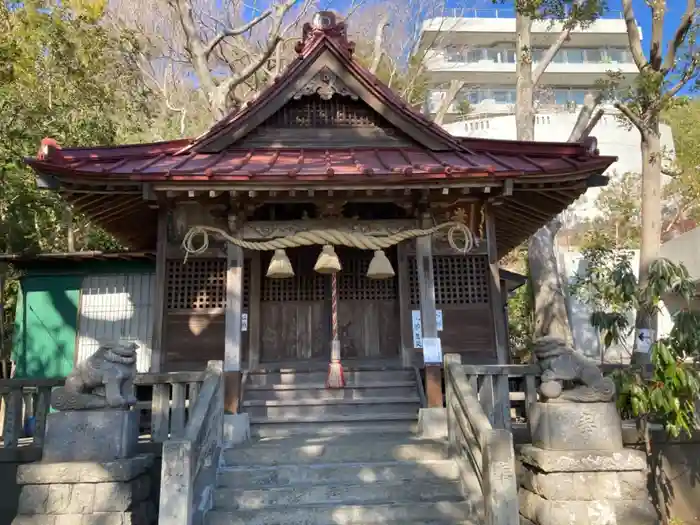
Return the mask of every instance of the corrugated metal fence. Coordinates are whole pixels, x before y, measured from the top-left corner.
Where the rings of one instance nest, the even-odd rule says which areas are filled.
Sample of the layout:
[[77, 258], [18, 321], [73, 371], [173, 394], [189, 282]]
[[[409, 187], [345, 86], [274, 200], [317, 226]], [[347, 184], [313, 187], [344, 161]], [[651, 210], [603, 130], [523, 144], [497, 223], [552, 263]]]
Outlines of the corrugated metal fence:
[[139, 345], [137, 367], [139, 373], [148, 372], [150, 367], [153, 323], [153, 302], [155, 273], [129, 273], [119, 274], [91, 275], [84, 279], [81, 291], [78, 327], [77, 362], [84, 360], [95, 352], [101, 344], [123, 338]]

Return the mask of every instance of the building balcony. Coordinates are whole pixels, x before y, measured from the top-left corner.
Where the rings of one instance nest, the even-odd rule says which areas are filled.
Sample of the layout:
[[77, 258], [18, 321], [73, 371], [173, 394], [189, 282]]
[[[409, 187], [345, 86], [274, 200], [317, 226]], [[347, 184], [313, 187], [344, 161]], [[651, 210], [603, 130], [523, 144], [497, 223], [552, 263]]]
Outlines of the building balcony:
[[[464, 61], [460, 62], [449, 60], [443, 55], [438, 55], [425, 60], [426, 74], [431, 82], [436, 83], [448, 82], [452, 80], [463, 80], [473, 84], [516, 84], [516, 63], [500, 62], [489, 60], [483, 60], [472, 62]], [[588, 85], [592, 86], [602, 79], [606, 79], [610, 72], [622, 74], [623, 78], [636, 76], [638, 72], [636, 65], [630, 62], [599, 62], [569, 63], [552, 62], [547, 68], [541, 80], [542, 84], [553, 85]]]
[[[446, 11], [443, 16], [428, 19], [423, 22], [417, 50], [423, 50], [443, 44], [456, 45], [491, 45], [508, 41], [515, 41], [515, 12], [507, 9], [455, 9]], [[571, 32], [569, 44], [581, 46], [598, 46], [602, 45], [625, 46], [629, 45], [625, 22], [620, 12], [610, 12], [603, 18], [597, 20], [584, 29], [579, 27]], [[545, 20], [533, 22], [532, 31], [533, 45], [550, 45], [555, 41], [562, 29], [562, 24]]]

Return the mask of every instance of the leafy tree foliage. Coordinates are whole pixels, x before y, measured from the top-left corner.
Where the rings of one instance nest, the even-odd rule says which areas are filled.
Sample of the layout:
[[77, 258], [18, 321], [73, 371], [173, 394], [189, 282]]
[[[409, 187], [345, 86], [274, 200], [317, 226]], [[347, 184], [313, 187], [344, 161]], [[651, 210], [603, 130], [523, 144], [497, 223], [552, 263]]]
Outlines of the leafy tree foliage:
[[[66, 205], [56, 193], [37, 190], [33, 174], [23, 163], [24, 157], [36, 155], [42, 137], [53, 137], [62, 145], [111, 144], [126, 139], [148, 121], [147, 98], [130, 55], [124, 50], [129, 34], [111, 34], [101, 23], [104, 1], [51, 2], [31, 0], [10, 8], [6, 3], [0, 4], [0, 103], [0, 182], [2, 189], [0, 203], [0, 250], [5, 252], [65, 250], [66, 230], [62, 223]], [[91, 227], [83, 217], [75, 217], [76, 248], [107, 248], [116, 246], [110, 237]]]
[[[107, 145], [128, 140], [149, 126], [148, 95], [134, 65], [133, 54], [136, 45], [127, 31], [114, 35], [103, 22], [105, 0], [73, 0], [49, 1], [27, 0], [21, 3], [0, 2], [0, 253], [66, 251], [68, 226], [72, 230], [76, 249], [111, 249], [120, 247], [109, 234], [90, 225], [85, 217], [75, 216], [56, 192], [38, 190], [33, 173], [24, 165], [23, 158], [36, 155], [42, 137], [52, 137], [62, 145]], [[5, 313], [13, 312], [17, 283], [8, 278], [5, 287]], [[11, 334], [11, 317], [3, 314], [3, 339], [0, 343], [0, 358], [7, 349]]]
[[656, 488], [659, 513], [662, 523], [668, 523], [665, 506], [661, 465], [655, 464], [652, 453], [650, 423], [662, 424], [669, 435], [676, 437], [683, 433], [690, 434], [695, 428], [695, 401], [700, 394], [700, 375], [697, 368], [700, 355], [700, 314], [690, 310], [690, 302], [695, 293], [695, 284], [690, 277], [686, 268], [663, 258], [655, 260], [649, 267], [648, 279], [639, 283], [632, 269], [628, 255], [605, 247], [587, 249], [584, 254], [588, 263], [588, 269], [572, 288], [573, 292], [593, 309], [590, 319], [591, 325], [597, 330], [606, 349], [615, 343], [620, 344], [635, 330], [629, 320], [636, 311], [650, 317], [659, 314], [662, 299], [672, 294], [683, 299], [687, 307], [674, 314], [674, 325], [669, 335], [653, 342], [650, 349], [650, 366], [631, 366], [617, 370], [614, 374], [618, 390], [618, 407], [623, 418], [636, 419], [644, 439], [647, 454]]

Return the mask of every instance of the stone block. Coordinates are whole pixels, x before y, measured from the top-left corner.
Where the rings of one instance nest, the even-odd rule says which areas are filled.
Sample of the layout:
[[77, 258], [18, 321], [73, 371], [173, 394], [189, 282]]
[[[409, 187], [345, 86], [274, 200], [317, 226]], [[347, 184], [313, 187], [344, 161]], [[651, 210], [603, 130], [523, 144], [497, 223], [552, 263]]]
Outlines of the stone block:
[[633, 500], [645, 497], [647, 493], [646, 478], [644, 471], [622, 472], [577, 472], [545, 473], [525, 467], [522, 471], [519, 479], [522, 487], [548, 500], [568, 500], [581, 501], [604, 500]]
[[223, 423], [223, 441], [226, 446], [230, 446], [244, 443], [250, 439], [250, 421], [248, 413], [238, 413], [236, 414], [224, 414]]
[[419, 411], [418, 426], [420, 435], [424, 438], [431, 439], [447, 439], [448, 435], [447, 416], [446, 409], [438, 407], [439, 408], [421, 408]]
[[594, 500], [586, 501], [548, 500], [523, 488], [519, 492], [520, 508], [521, 514], [527, 519], [538, 525], [657, 525], [658, 519], [652, 504], [647, 500]]
[[45, 440], [42, 457], [42, 461], [47, 462], [88, 461], [107, 462], [134, 456], [138, 439], [138, 412], [131, 410], [83, 410], [56, 412], [48, 415]]
[[129, 482], [103, 483], [95, 484], [94, 512], [120, 512], [133, 509], [137, 504], [148, 498], [150, 486], [150, 481], [148, 477], [143, 476]]
[[55, 518], [54, 525], [80, 525], [83, 518], [83, 514], [62, 514], [53, 516]]
[[560, 451], [579, 450], [613, 451], [623, 449], [621, 421], [614, 403], [581, 403], [547, 402], [533, 404], [530, 411], [530, 426], [532, 438], [532, 445], [543, 449]]
[[46, 485], [29, 485], [21, 488], [18, 505], [18, 514], [23, 515], [43, 514], [46, 513], [48, 500], [49, 498], [50, 487]]
[[[10, 524], [13, 525], [56, 525], [56, 520], [57, 516], [53, 515], [48, 515], [36, 514], [34, 515], [17, 515]], [[80, 525], [79, 521], [73, 523]]]
[[559, 472], [606, 472], [645, 471], [647, 464], [644, 452], [628, 449], [624, 449], [616, 451], [569, 451], [565, 452], [541, 449], [532, 445], [522, 445], [519, 450], [519, 459], [523, 464], [532, 466], [546, 473]]
[[49, 463], [42, 462], [20, 465], [17, 470], [17, 484], [22, 485], [33, 484], [76, 483], [92, 483], [129, 481], [147, 472], [154, 462], [154, 456], [149, 453], [129, 458], [106, 462], [71, 462]]

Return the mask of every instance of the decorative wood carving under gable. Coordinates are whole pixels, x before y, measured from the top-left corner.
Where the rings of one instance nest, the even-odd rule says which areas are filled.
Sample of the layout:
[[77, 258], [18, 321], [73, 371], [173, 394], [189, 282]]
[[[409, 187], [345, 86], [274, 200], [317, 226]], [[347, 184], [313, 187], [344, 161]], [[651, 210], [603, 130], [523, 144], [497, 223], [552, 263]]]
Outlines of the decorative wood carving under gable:
[[291, 100], [237, 144], [234, 147], [266, 148], [335, 147], [349, 148], [367, 146], [410, 146], [415, 143], [406, 135], [396, 128], [349, 89], [342, 79], [328, 68], [324, 67], [305, 85], [294, 94]]

